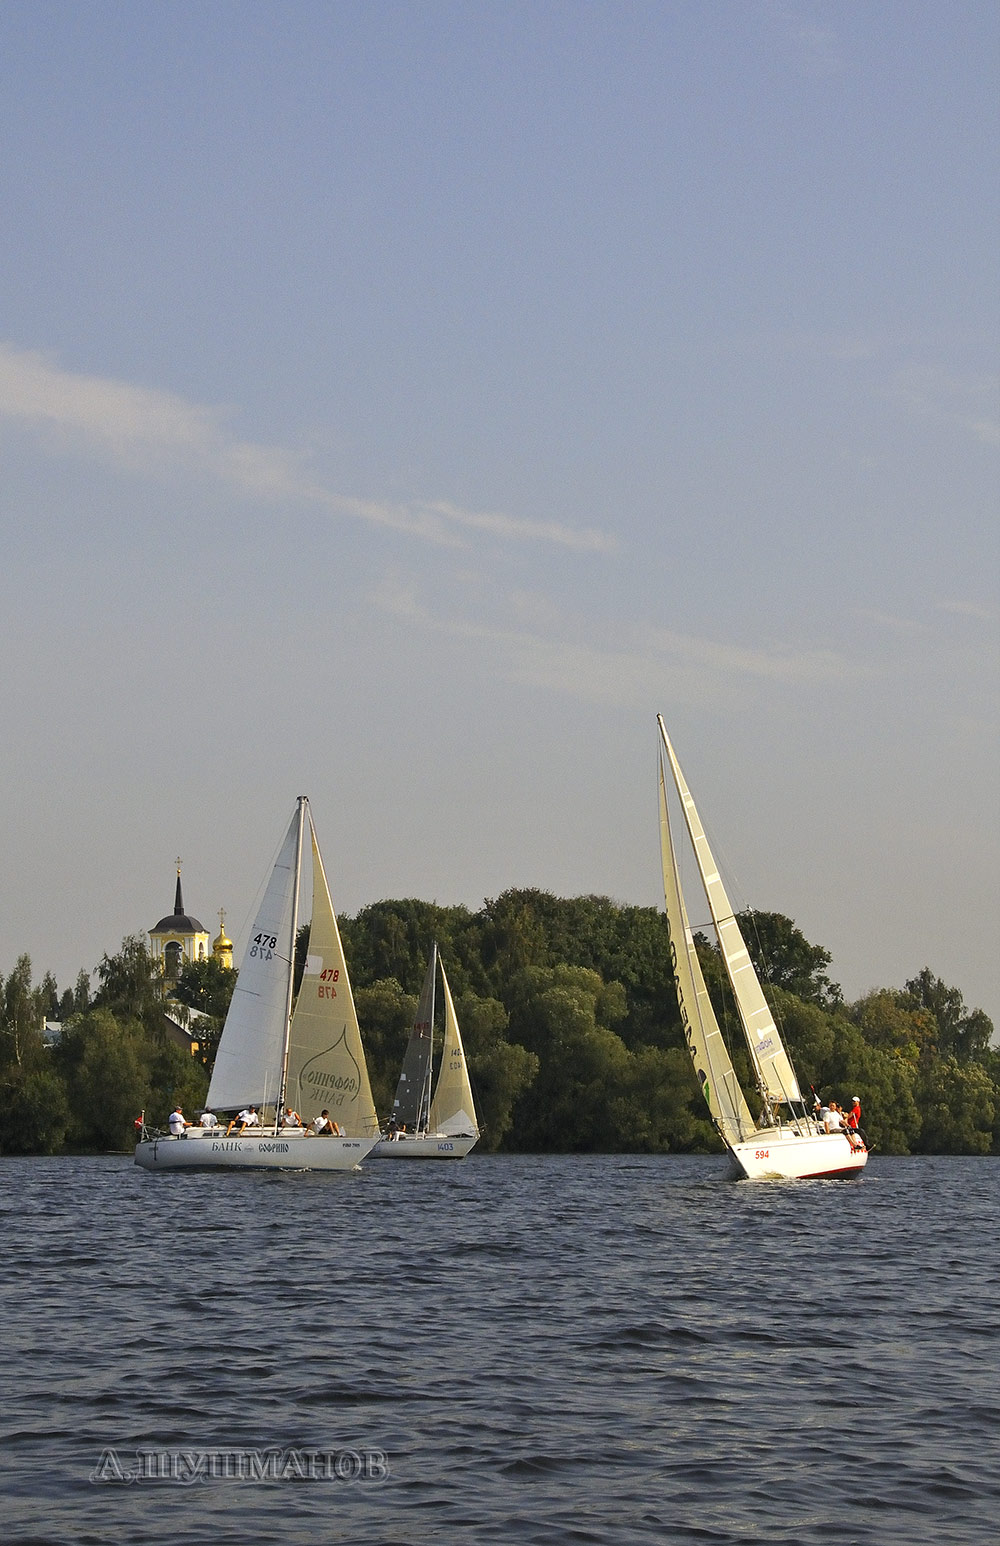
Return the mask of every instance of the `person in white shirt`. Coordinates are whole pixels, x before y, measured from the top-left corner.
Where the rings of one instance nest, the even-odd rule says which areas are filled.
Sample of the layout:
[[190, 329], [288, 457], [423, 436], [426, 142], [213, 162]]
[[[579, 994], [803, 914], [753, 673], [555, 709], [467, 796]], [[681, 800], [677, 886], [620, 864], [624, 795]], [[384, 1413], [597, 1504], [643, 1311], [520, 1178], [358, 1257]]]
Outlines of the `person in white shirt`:
[[191, 1125], [186, 1120], [179, 1104], [172, 1112], [169, 1117], [169, 1128], [171, 1136], [178, 1137], [183, 1135], [187, 1127]]
[[834, 1133], [846, 1130], [846, 1125], [837, 1102], [831, 1100], [825, 1123], [825, 1129], [827, 1133]]
[[212, 1129], [219, 1126], [217, 1117], [210, 1111], [202, 1112], [200, 1124], [203, 1129]]
[[227, 1136], [238, 1123], [240, 1126], [240, 1135], [248, 1127], [256, 1127], [260, 1125], [260, 1119], [255, 1106], [252, 1105], [242, 1111], [231, 1121], [227, 1130]]
[[299, 1128], [303, 1125], [299, 1114], [287, 1106], [281, 1122], [281, 1127]]
[[324, 1109], [320, 1115], [313, 1120], [312, 1127], [312, 1135], [343, 1136], [343, 1130], [337, 1122], [330, 1118], [328, 1110]]

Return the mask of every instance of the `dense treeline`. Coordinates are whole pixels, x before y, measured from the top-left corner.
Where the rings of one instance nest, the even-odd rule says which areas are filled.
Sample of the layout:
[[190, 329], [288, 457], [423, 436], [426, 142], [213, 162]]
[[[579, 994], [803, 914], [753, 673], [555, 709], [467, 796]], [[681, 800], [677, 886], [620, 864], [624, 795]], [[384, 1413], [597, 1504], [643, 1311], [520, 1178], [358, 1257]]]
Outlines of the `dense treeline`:
[[[685, 1050], [668, 959], [666, 921], [656, 909], [620, 906], [601, 896], [561, 899], [539, 891], [511, 890], [473, 911], [410, 900], [382, 901], [340, 921], [378, 1110], [387, 1116], [432, 938], [439, 943], [453, 990], [484, 1130], [483, 1148], [527, 1151], [711, 1151], [719, 1148]], [[871, 1142], [884, 1153], [1000, 1153], [1000, 1054], [991, 1048], [992, 1023], [926, 968], [899, 989], [880, 989], [849, 1005], [827, 973], [831, 957], [780, 914], [743, 914], [743, 931], [803, 1085], [844, 1102], [859, 1093]], [[8, 1153], [127, 1147], [138, 1111], [161, 1124], [175, 1100], [196, 1111], [207, 1090], [208, 1073], [235, 977], [212, 960], [186, 966], [174, 998], [198, 1014], [199, 1058], [171, 1043], [145, 943], [136, 935], [98, 966], [95, 992], [86, 973], [62, 995], [49, 974], [36, 988], [25, 956], [0, 986], [0, 1145]], [[717, 951], [699, 938], [703, 969], [741, 1076], [750, 1090], [748, 1063]], [[64, 1022], [60, 1041], [46, 1047], [40, 1027], [47, 1016]]]

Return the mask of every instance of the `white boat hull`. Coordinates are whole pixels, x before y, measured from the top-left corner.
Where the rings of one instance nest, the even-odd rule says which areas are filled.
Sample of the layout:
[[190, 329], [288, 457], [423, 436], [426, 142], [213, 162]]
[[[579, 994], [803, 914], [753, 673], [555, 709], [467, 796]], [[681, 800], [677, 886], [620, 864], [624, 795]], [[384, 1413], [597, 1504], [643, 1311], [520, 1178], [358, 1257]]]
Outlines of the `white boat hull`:
[[450, 1135], [443, 1133], [419, 1135], [405, 1133], [393, 1138], [386, 1138], [378, 1143], [372, 1154], [372, 1158], [407, 1159], [463, 1159], [478, 1142], [478, 1135]]
[[378, 1138], [356, 1139], [306, 1135], [303, 1131], [233, 1135], [227, 1138], [221, 1131], [190, 1129], [181, 1137], [165, 1136], [151, 1137], [138, 1142], [135, 1152], [135, 1163], [149, 1170], [204, 1169], [281, 1169], [325, 1171], [344, 1171], [356, 1168], [377, 1144]]
[[839, 1133], [807, 1132], [801, 1134], [791, 1127], [759, 1131], [751, 1139], [730, 1145], [730, 1155], [737, 1177], [754, 1180], [795, 1179], [829, 1179], [861, 1175], [869, 1155], [863, 1146], [853, 1147], [846, 1136]]

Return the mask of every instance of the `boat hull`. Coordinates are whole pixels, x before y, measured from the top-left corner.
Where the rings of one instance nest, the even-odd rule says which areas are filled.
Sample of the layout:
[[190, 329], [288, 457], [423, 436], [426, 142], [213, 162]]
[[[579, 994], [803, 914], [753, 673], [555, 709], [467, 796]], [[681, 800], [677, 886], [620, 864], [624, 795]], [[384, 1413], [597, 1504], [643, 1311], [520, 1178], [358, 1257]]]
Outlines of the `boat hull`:
[[403, 1159], [460, 1159], [465, 1157], [478, 1141], [478, 1135], [450, 1135], [443, 1133], [416, 1135], [405, 1133], [393, 1138], [383, 1139], [372, 1152], [372, 1158]]
[[734, 1172], [739, 1178], [752, 1180], [845, 1178], [861, 1175], [869, 1156], [863, 1146], [854, 1147], [845, 1135], [838, 1133], [797, 1133], [793, 1127], [759, 1131], [751, 1139], [733, 1144], [729, 1149]]
[[135, 1163], [145, 1169], [155, 1171], [186, 1169], [276, 1169], [330, 1171], [344, 1171], [356, 1168], [377, 1144], [378, 1138], [355, 1139], [331, 1137], [311, 1137], [300, 1131], [225, 1137], [223, 1133], [194, 1129], [179, 1137], [159, 1136], [141, 1140], [135, 1149]]

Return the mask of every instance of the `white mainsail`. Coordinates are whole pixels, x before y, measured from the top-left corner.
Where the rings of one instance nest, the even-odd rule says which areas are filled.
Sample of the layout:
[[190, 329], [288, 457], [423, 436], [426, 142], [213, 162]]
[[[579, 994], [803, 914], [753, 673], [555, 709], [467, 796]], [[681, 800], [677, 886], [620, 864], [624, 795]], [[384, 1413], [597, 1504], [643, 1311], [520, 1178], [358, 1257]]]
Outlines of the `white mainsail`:
[[458, 1021], [443, 962], [440, 963], [445, 1013], [444, 1035], [440, 1067], [428, 1121], [429, 1130], [433, 1133], [472, 1135], [479, 1133], [474, 1103]]
[[349, 1137], [370, 1137], [378, 1133], [377, 1119], [344, 952], [314, 828], [310, 814], [313, 884], [312, 915], [307, 959], [291, 1022], [286, 1077], [286, 1100], [307, 1122], [326, 1108]]
[[207, 1098], [210, 1108], [225, 1111], [276, 1101], [287, 1021], [286, 1000], [288, 983], [290, 941], [296, 881], [300, 815], [297, 810], [291, 821], [269, 881], [246, 948], [216, 1056]]
[[668, 814], [664, 771], [661, 757], [660, 772], [660, 828], [664, 891], [672, 961], [683, 1028], [699, 1082], [715, 1123], [727, 1143], [731, 1144], [753, 1132], [755, 1125], [739, 1084], [710, 1000], [693, 939], [680, 886]]
[[726, 971], [734, 993], [741, 1022], [763, 1092], [773, 1104], [802, 1101], [797, 1080], [752, 964], [691, 795], [660, 716], [658, 721], [718, 938]]

